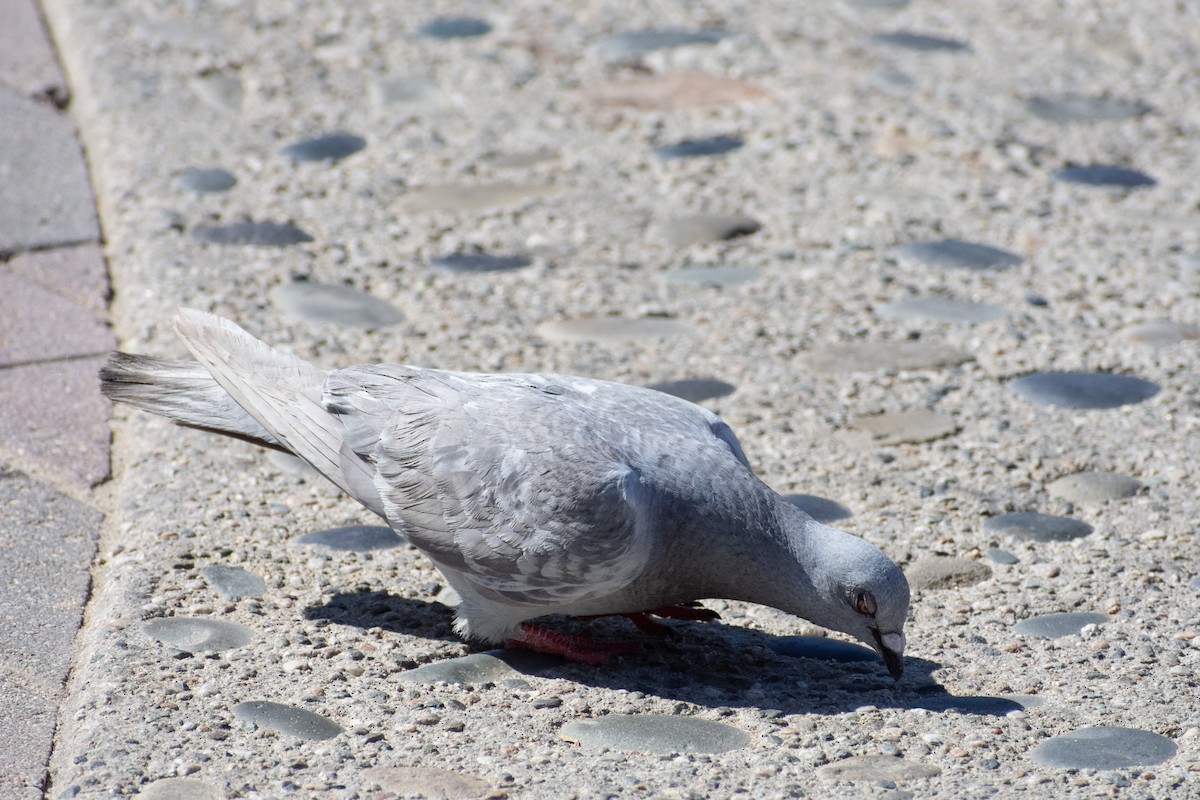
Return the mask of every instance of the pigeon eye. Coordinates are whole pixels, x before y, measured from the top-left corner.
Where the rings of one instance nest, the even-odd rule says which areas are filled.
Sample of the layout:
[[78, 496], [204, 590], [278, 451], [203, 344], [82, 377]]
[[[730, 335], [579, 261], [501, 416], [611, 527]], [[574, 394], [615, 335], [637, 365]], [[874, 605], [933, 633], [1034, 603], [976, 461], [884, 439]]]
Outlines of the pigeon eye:
[[877, 603], [875, 597], [871, 592], [860, 589], [855, 589], [852, 594], [852, 598], [856, 611], [861, 614], [872, 617], [876, 614], [877, 608]]

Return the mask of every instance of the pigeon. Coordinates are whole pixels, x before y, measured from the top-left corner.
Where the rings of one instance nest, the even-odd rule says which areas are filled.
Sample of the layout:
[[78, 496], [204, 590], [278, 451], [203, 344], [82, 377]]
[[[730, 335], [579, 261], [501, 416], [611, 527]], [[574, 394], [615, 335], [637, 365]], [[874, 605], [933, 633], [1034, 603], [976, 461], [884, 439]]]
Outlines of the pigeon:
[[763, 604], [857, 638], [875, 649], [894, 678], [902, 676], [909, 588], [903, 573], [881, 550], [863, 539], [819, 523], [776, 493], [755, 475], [731, 427], [705, 408], [652, 389], [557, 374], [482, 374], [391, 364], [364, 365], [328, 371], [268, 346], [228, 320], [198, 310], [180, 309], [174, 328], [196, 360], [182, 361], [115, 352], [101, 371], [102, 390], [110, 399], [169, 418], [178, 424], [230, 436], [296, 455], [385, 521], [432, 561], [460, 596], [454, 630], [467, 640], [533, 649], [599, 665], [630, 643], [605, 643], [547, 628], [534, 620], [548, 615], [713, 618], [694, 601], [718, 597]]

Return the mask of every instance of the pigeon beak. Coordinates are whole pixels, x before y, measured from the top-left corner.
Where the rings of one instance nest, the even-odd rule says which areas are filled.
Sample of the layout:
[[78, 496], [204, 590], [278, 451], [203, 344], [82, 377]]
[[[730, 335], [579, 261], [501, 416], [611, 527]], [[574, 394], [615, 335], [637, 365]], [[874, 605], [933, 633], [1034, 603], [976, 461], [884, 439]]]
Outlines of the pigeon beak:
[[902, 633], [890, 633], [882, 634], [877, 630], [872, 630], [876, 642], [877, 648], [891, 676], [898, 681], [902, 676], [904, 669], [903, 651], [905, 646], [905, 639]]

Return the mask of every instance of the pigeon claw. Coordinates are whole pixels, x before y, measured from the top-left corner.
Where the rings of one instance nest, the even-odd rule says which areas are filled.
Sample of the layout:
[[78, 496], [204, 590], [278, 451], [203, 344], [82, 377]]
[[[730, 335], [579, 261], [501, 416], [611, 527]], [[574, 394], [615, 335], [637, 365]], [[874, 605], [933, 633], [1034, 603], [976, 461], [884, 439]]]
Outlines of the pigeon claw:
[[640, 643], [630, 641], [610, 642], [598, 642], [586, 636], [573, 635], [551, 630], [525, 621], [521, 626], [521, 637], [506, 640], [504, 647], [522, 649], [559, 656], [569, 660], [596, 666], [605, 666], [613, 656], [632, 654], [641, 651]]

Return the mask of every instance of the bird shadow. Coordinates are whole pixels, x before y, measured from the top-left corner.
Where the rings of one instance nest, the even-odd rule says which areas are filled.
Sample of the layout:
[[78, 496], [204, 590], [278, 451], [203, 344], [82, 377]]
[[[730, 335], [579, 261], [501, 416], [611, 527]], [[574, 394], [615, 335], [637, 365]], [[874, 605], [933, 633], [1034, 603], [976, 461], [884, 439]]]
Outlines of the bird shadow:
[[[634, 641], [641, 645], [640, 652], [621, 657], [609, 665], [597, 667], [517, 650], [488, 650], [484, 647], [470, 647], [503, 661], [492, 674], [474, 679], [479, 682], [518, 685], [526, 678], [559, 678], [594, 687], [642, 694], [713, 709], [758, 708], [765, 714], [840, 714], [868, 705], [880, 708], [918, 709], [989, 717], [1000, 716], [1026, 707], [1032, 701], [1014, 696], [957, 696], [948, 692], [932, 675], [944, 665], [938, 662], [910, 655], [905, 660], [905, 676], [894, 682], [879, 659], [843, 661], [783, 655], [773, 648], [787, 649], [788, 637], [775, 637], [760, 631], [722, 623], [671, 623], [669, 636], [652, 636], [637, 631], [625, 619], [608, 617], [584, 621], [549, 617], [548, 627], [591, 635], [599, 641]], [[336, 594], [323, 604], [305, 609], [305, 617], [358, 628], [380, 628], [385, 632], [462, 645], [452, 626], [453, 609], [437, 601], [399, 597], [381, 590]], [[410, 669], [437, 659], [445, 650], [396, 663], [398, 669]]]

